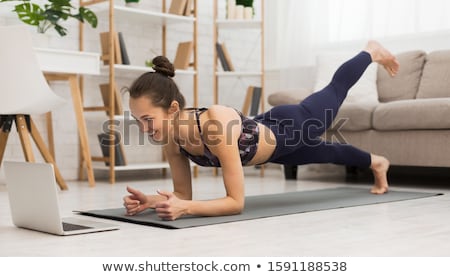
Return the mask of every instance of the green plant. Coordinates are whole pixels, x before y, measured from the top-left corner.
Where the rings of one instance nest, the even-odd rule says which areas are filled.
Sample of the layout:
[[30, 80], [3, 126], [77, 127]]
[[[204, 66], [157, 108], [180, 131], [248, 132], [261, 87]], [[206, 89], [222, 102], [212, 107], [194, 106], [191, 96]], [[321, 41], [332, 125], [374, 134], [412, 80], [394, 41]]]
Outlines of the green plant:
[[152, 60], [146, 60], [145, 62], [145, 66], [148, 67], [153, 67], [154, 66]]
[[236, 0], [236, 5], [243, 5], [245, 7], [253, 7], [253, 0]]
[[48, 0], [46, 4], [41, 5], [33, 3], [29, 0], [0, 0], [0, 2], [22, 2], [19, 4], [15, 5], [15, 9], [12, 11], [17, 13], [19, 19], [23, 22], [33, 26], [37, 26], [38, 33], [45, 33], [48, 29], [53, 28], [57, 31], [60, 36], [65, 36], [67, 33], [67, 29], [60, 24], [60, 21], [64, 21], [73, 18], [80, 21], [89, 23], [93, 28], [97, 28], [98, 20], [94, 12], [84, 7], [79, 7], [77, 8], [71, 5], [70, 0]]
[[137, 3], [140, 1], [138, 0], [125, 0], [126, 3]]

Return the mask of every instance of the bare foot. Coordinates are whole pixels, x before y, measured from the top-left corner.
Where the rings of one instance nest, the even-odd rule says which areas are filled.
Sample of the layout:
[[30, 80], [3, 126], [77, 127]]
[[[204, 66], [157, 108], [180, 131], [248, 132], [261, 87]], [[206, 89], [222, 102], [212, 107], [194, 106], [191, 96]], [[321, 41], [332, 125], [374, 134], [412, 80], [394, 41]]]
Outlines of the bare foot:
[[375, 183], [371, 190], [371, 193], [376, 194], [383, 194], [388, 192], [388, 189], [387, 172], [389, 168], [389, 162], [386, 158], [377, 155], [371, 154], [371, 164], [370, 168], [371, 168], [374, 176], [375, 182]]
[[377, 41], [371, 40], [367, 43], [365, 50], [366, 51], [371, 55], [372, 61], [376, 62], [382, 65], [386, 70], [392, 77], [396, 75], [398, 73], [399, 67], [399, 63], [394, 55], [393, 55], [379, 43]]

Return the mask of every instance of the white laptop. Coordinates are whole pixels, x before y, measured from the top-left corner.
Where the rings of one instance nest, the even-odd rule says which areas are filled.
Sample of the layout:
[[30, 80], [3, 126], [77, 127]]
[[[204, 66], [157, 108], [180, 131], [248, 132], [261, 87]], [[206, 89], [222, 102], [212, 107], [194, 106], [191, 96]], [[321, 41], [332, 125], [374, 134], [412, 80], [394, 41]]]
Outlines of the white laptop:
[[100, 222], [84, 220], [77, 217], [61, 218], [58, 200], [58, 194], [53, 165], [49, 163], [37, 163], [21, 162], [3, 161], [4, 169], [13, 223], [18, 227], [59, 235], [70, 235], [103, 231], [115, 230], [119, 227]]

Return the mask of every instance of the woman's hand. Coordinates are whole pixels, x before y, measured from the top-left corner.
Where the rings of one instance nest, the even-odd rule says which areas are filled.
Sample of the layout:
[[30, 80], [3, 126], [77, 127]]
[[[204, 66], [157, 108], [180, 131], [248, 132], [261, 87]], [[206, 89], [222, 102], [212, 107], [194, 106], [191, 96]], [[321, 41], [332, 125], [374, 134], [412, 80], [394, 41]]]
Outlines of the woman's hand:
[[149, 207], [148, 203], [148, 199], [146, 195], [140, 191], [133, 188], [127, 186], [127, 191], [132, 195], [128, 195], [123, 198], [124, 204], [123, 204], [127, 211], [127, 215], [135, 215], [143, 211]]
[[174, 220], [185, 214], [187, 209], [186, 204], [185, 206], [186, 201], [179, 199], [175, 194], [171, 192], [167, 192], [158, 190], [158, 194], [167, 198], [168, 199], [164, 201], [160, 201], [155, 204], [156, 211], [158, 216], [164, 220]]

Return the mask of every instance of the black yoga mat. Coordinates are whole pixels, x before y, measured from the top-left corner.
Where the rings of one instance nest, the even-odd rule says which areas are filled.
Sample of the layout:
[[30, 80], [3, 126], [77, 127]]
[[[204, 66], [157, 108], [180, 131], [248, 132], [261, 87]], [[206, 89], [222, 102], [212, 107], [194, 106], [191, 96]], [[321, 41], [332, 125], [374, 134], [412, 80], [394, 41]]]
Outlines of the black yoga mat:
[[85, 215], [110, 219], [151, 226], [173, 229], [177, 229], [222, 223], [276, 216], [315, 211], [349, 207], [415, 199], [440, 195], [439, 193], [429, 193], [406, 191], [397, 191], [391, 190], [387, 193], [382, 195], [377, 195], [371, 194], [367, 188], [357, 188], [341, 187], [339, 188], [325, 189], [309, 191], [301, 191], [275, 194], [252, 196], [246, 197], [245, 208], [241, 214], [237, 215], [209, 217], [202, 217], [190, 216], [182, 217], [174, 221], [165, 221], [160, 219], [153, 210], [148, 210], [137, 215], [133, 216], [126, 216], [124, 208], [120, 208], [100, 210], [80, 211], [79, 213]]

